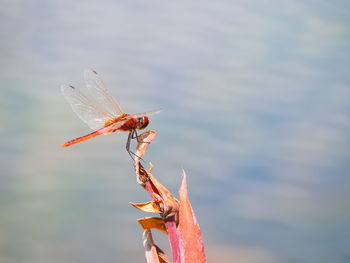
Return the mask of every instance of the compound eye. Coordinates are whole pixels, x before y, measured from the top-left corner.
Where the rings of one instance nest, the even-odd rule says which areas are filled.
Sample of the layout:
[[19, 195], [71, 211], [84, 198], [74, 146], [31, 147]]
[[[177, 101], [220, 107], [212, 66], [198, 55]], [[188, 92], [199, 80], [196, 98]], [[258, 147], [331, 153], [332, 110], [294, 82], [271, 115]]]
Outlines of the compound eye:
[[138, 126], [141, 127], [143, 123], [143, 117], [138, 117]]

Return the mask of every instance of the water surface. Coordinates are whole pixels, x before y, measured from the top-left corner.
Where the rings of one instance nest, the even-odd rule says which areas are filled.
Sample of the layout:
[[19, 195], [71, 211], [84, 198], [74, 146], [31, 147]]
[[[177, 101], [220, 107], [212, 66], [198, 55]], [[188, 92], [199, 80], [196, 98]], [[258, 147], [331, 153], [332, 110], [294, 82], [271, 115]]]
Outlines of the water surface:
[[[164, 111], [151, 119], [149, 128], [157, 130], [158, 134], [145, 158], [155, 164], [155, 176], [175, 193], [179, 187], [182, 167], [187, 171], [190, 197], [202, 228], [209, 262], [297, 262], [338, 263], [349, 262], [350, 224], [349, 202], [350, 62], [350, 4], [346, 1], [189, 1], [166, 2], [162, 1], [88, 1], [83, 2], [57, 1], [6, 1], [2, 3], [0, 19], [1, 80], [0, 113], [0, 261], [14, 263], [67, 262], [144, 262], [140, 228], [134, 220], [145, 215], [132, 208], [127, 202], [146, 202], [149, 197], [136, 184], [130, 159], [124, 149], [127, 133], [104, 136], [64, 149], [58, 147], [61, 143], [90, 132], [89, 128], [76, 117], [60, 93], [60, 84], [70, 84], [83, 88], [83, 69], [92, 67], [99, 73], [127, 112], [134, 113], [163, 107]], [[166, 238], [156, 233], [157, 244], [166, 249]]]

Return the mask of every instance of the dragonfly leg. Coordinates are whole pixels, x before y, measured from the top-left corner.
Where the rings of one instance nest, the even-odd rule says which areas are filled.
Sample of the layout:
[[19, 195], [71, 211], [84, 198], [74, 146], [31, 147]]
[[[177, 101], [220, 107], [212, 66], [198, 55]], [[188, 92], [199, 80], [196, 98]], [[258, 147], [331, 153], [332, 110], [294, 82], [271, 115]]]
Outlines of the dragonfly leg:
[[132, 131], [134, 130], [130, 131], [128, 137], [126, 145], [126, 150], [132, 159], [134, 160], [134, 159], [131, 153], [130, 148], [130, 143], [133, 136], [134, 131]]
[[[136, 131], [137, 130], [132, 130], [131, 132], [130, 130], [128, 137], [126, 146], [126, 150], [132, 159], [133, 160], [134, 160], [134, 156], [138, 157], [143, 161], [145, 161], [141, 158], [143, 157], [141, 157], [135, 154], [134, 152], [130, 151], [131, 138], [132, 139], [138, 138]], [[135, 134], [136, 132], [136, 136], [135, 138]]]
[[150, 142], [144, 141], [142, 141], [139, 139], [140, 135], [138, 135], [136, 130], [134, 130], [134, 135], [133, 133], [132, 139], [137, 139], [137, 142], [140, 143], [146, 143], [150, 144]]

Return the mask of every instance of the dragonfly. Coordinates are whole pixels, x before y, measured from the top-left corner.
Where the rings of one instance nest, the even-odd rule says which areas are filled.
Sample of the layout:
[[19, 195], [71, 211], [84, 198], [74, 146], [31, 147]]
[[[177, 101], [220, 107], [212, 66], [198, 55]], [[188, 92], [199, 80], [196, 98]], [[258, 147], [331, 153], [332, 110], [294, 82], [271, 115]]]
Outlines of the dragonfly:
[[90, 127], [94, 131], [88, 134], [71, 140], [61, 145], [63, 147], [71, 146], [71, 145], [82, 142], [100, 135], [106, 135], [118, 131], [125, 131], [129, 132], [128, 139], [126, 145], [126, 149], [130, 156], [134, 153], [130, 151], [130, 145], [131, 139], [135, 139], [140, 140], [136, 130], [141, 130], [147, 127], [149, 123], [149, 118], [148, 116], [159, 113], [162, 109], [134, 114], [129, 114], [124, 112], [117, 100], [113, 97], [95, 70], [85, 70], [84, 75], [85, 83], [90, 96], [87, 96], [77, 88], [69, 85], [62, 85], [61, 90], [63, 95], [77, 116]]

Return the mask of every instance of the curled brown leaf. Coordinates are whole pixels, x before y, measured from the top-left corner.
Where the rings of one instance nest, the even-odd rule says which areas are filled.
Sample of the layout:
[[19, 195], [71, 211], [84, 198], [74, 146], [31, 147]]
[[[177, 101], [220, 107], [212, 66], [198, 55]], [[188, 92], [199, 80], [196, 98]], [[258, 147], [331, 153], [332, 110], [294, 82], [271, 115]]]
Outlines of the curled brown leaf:
[[162, 216], [165, 218], [169, 216], [172, 216], [177, 214], [179, 209], [178, 200], [171, 194], [169, 190], [165, 187], [150, 173], [148, 173], [149, 180], [150, 180], [152, 184], [157, 190], [162, 201], [161, 201], [160, 205], [162, 209]]
[[148, 201], [150, 202], [138, 203], [134, 203], [130, 202], [130, 204], [136, 208], [145, 212], [157, 213], [161, 213], [161, 210], [159, 206], [159, 202], [153, 201]]
[[141, 225], [143, 228], [144, 229], [150, 229], [152, 228], [157, 229], [161, 231], [166, 234], [168, 234], [167, 229], [166, 231], [165, 223], [163, 219], [158, 217], [147, 217], [138, 219], [137, 220]]

